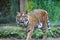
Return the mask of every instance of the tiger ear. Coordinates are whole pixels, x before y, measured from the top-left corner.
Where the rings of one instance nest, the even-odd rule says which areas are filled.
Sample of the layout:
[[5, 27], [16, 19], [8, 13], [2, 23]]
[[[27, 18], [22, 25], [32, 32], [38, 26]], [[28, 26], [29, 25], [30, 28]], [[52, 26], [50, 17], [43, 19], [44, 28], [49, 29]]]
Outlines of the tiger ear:
[[27, 10], [25, 14], [28, 14], [28, 12]]
[[19, 16], [21, 15], [20, 12], [16, 12], [18, 17]]

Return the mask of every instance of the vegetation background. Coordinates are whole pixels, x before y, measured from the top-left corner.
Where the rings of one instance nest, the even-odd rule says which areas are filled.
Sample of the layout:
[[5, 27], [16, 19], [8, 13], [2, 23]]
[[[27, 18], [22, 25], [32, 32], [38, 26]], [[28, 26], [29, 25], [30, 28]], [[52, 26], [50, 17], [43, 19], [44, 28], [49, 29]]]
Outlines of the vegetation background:
[[[16, 13], [18, 11], [20, 12], [20, 0], [0, 0], [0, 28], [2, 29], [0, 30], [0, 37], [2, 36], [2, 37], [7, 36], [11, 34], [18, 34], [20, 38], [26, 38], [26, 35], [25, 34], [26, 34], [26, 32], [24, 32], [24, 30], [21, 30], [21, 31], [18, 29], [18, 27], [16, 26]], [[51, 27], [52, 34], [48, 31], [48, 29], [47, 29], [47, 35], [51, 37], [52, 36], [52, 37], [59, 37], [60, 36], [60, 26], [57, 26], [57, 28], [54, 25], [60, 25], [60, 0], [26, 0], [27, 1], [27, 4], [25, 8], [25, 10], [30, 11], [34, 9], [43, 9], [46, 10], [48, 12], [48, 17], [49, 17], [49, 19], [52, 26]], [[43, 34], [42, 30], [39, 29], [37, 30], [33, 33], [33, 38], [41, 38]], [[11, 27], [11, 29], [7, 29], [7, 28], [10, 28]], [[15, 28], [14, 30], [13, 28]], [[13, 30], [11, 30], [12, 28]], [[17, 28], [16, 28], [17, 27]], [[22, 28], [21, 28], [22, 29]], [[6, 29], [7, 29], [7, 30]]]

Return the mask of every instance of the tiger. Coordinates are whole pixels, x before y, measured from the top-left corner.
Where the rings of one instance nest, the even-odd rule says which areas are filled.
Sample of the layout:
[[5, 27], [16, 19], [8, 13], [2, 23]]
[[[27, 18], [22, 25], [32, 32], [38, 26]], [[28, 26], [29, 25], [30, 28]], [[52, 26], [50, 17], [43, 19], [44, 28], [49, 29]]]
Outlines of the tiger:
[[31, 36], [32, 38], [32, 34], [35, 28], [41, 28], [43, 31], [44, 35], [43, 36], [43, 40], [46, 40], [47, 36], [46, 37], [46, 32], [47, 24], [49, 23], [48, 18], [48, 14], [46, 10], [40, 9], [35, 9], [29, 12], [25, 11], [27, 12], [17, 12], [16, 20], [17, 24], [24, 23], [22, 24], [26, 27], [27, 35], [26, 40], [32, 40]]

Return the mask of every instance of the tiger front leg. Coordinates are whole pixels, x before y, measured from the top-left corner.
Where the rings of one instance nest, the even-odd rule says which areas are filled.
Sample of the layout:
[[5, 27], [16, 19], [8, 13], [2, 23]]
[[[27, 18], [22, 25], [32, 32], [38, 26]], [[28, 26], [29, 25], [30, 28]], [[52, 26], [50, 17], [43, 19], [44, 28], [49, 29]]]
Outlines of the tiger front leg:
[[33, 34], [34, 27], [32, 27], [29, 31], [28, 33], [27, 31], [27, 36], [26, 40], [32, 40], [31, 36], [32, 38], [32, 32]]

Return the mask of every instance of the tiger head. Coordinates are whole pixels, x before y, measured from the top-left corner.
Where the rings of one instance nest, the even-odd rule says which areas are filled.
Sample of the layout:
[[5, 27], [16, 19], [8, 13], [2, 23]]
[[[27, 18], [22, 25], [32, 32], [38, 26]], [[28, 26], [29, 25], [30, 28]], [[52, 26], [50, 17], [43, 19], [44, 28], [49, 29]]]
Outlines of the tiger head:
[[27, 17], [28, 13], [26, 12], [20, 12], [22, 13], [18, 12], [17, 13], [16, 20], [17, 24], [23, 23], [25, 25], [29, 24], [28, 23], [28, 15]]

